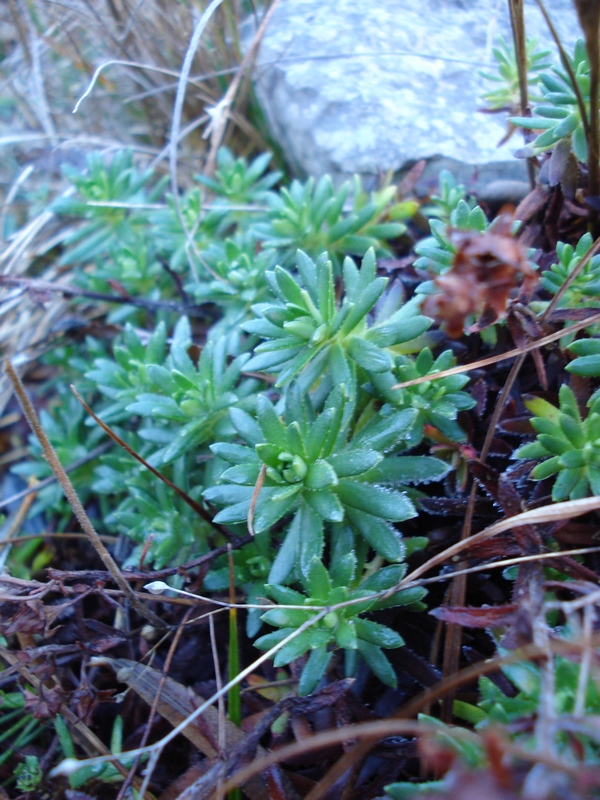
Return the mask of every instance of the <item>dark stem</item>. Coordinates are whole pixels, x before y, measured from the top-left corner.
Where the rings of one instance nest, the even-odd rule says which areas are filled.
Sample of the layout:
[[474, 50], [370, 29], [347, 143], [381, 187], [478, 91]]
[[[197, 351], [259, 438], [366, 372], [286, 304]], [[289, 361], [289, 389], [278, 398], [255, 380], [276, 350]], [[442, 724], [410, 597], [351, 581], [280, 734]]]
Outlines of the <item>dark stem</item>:
[[204, 507], [152, 466], [113, 431], [104, 421], [100, 419], [83, 399], [75, 387], [71, 384], [70, 388], [73, 394], [86, 411], [103, 430], [121, 447], [129, 454], [176, 493], [197, 515], [203, 519], [217, 531], [230, 539], [235, 538], [226, 527], [214, 522], [213, 517]]
[[[600, 46], [599, 42], [600, 24], [600, 0], [573, 0], [577, 12], [580, 24], [584, 34], [587, 53], [590, 65], [590, 99], [589, 130], [587, 135], [588, 155], [588, 182], [589, 196], [598, 197], [600, 190], [600, 139], [598, 109], [598, 99], [600, 68]], [[591, 205], [589, 212], [590, 226], [594, 236], [598, 235], [598, 210]]]
[[571, 64], [562, 44], [555, 28], [543, 3], [543, 0], [537, 0], [538, 5], [559, 51], [561, 62], [570, 79], [573, 90], [576, 96], [586, 140], [589, 141], [590, 131], [590, 127], [584, 100], [579, 87]]
[[14, 276], [0, 275], [0, 284], [18, 286], [41, 293], [56, 293], [61, 294], [66, 298], [74, 298], [78, 297], [105, 302], [131, 305], [151, 311], [164, 310], [193, 317], [206, 317], [206, 305], [202, 306], [163, 300], [154, 300], [136, 297], [101, 293], [87, 290], [68, 284], [59, 284]]
[[[492, 414], [480, 455], [479, 460], [482, 465], [486, 463], [501, 414], [527, 356], [523, 352], [514, 362], [506, 381], [497, 399], [495, 408]], [[458, 671], [460, 659], [460, 647], [462, 636], [462, 627], [454, 623], [448, 624], [444, 651], [444, 661], [443, 668], [444, 678], [449, 678]], [[447, 594], [448, 605], [465, 606], [467, 575], [459, 575], [452, 583]], [[475, 501], [477, 493], [477, 484], [473, 481], [461, 534], [461, 541], [471, 536]], [[454, 698], [454, 694], [450, 692], [444, 698], [442, 710], [442, 718], [449, 722], [451, 721]], [[462, 562], [456, 565], [457, 570], [465, 569], [466, 563]]]

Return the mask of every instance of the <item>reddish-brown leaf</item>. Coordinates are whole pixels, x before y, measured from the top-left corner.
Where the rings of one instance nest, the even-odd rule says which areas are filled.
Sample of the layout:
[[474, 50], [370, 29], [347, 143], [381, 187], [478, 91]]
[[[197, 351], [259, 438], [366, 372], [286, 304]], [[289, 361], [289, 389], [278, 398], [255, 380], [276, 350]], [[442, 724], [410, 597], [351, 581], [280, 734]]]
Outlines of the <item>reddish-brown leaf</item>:
[[519, 608], [517, 604], [477, 608], [476, 607], [450, 606], [433, 609], [429, 613], [441, 621], [461, 625], [466, 627], [483, 628], [492, 628], [511, 624], [515, 620], [515, 615]]

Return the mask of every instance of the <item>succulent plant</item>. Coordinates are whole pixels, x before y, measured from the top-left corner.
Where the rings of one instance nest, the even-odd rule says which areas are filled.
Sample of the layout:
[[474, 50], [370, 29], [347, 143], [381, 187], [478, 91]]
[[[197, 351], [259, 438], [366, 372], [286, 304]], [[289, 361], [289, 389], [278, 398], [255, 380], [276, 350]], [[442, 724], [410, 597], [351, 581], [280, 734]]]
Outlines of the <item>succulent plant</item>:
[[217, 443], [211, 446], [212, 453], [232, 465], [222, 472], [219, 483], [205, 490], [203, 497], [223, 508], [214, 521], [225, 524], [246, 523], [253, 500], [253, 527], [257, 533], [272, 528], [286, 516], [294, 514], [271, 570], [270, 582], [281, 583], [297, 568], [305, 574], [313, 556], [321, 557], [324, 549], [324, 525], [347, 522], [359, 537], [389, 561], [402, 560], [404, 552], [400, 536], [391, 523], [406, 520], [416, 514], [414, 506], [402, 489], [402, 484], [439, 479], [447, 472], [447, 465], [436, 459], [424, 456], [387, 456], [383, 454], [400, 444], [409, 431], [416, 415], [412, 409], [374, 417], [348, 440], [348, 416], [352, 411], [352, 404], [343, 385], [331, 392], [319, 414], [315, 414], [309, 399], [293, 387], [286, 394], [283, 420], [264, 394], [257, 399], [257, 419], [239, 409], [231, 409], [231, 420], [244, 444]]
[[314, 262], [300, 250], [297, 255], [297, 276], [279, 266], [267, 275], [273, 293], [280, 302], [256, 306], [255, 311], [259, 319], [243, 324], [245, 330], [266, 340], [254, 349], [254, 354], [245, 369], [279, 374], [276, 386], [282, 386], [293, 378], [304, 373], [303, 381], [308, 387], [326, 371], [334, 385], [344, 384], [353, 391], [356, 366], [369, 373], [384, 372], [393, 368], [393, 359], [390, 348], [418, 337], [431, 326], [431, 320], [419, 314], [416, 302], [406, 304], [386, 318], [369, 323], [368, 316], [388, 283], [387, 278], [376, 276], [375, 252], [371, 249], [365, 254], [360, 270], [350, 258], [344, 259], [341, 301], [337, 300], [333, 266], [325, 252]]
[[[543, 288], [555, 295], [577, 266], [593, 244], [593, 239], [590, 233], [586, 233], [579, 240], [575, 247], [569, 244], [558, 242], [556, 247], [557, 263], [552, 264], [550, 268], [542, 272], [540, 282]], [[559, 302], [558, 306], [564, 308], [579, 308], [583, 306], [598, 306], [600, 296], [600, 255], [596, 255], [589, 260], [583, 269], [571, 283]]]
[[[535, 106], [533, 117], [514, 116], [509, 119], [512, 123], [529, 130], [540, 131], [530, 146], [533, 153], [537, 154], [550, 150], [560, 141], [564, 139], [570, 141], [572, 149], [578, 161], [587, 162], [587, 142], [578, 102], [570, 77], [565, 70], [554, 67], [552, 72], [545, 72], [540, 75], [540, 86], [542, 94], [542, 102]], [[590, 82], [590, 65], [584, 41], [580, 38], [575, 45], [573, 57], [570, 61], [577, 84], [584, 101], [586, 111], [589, 116]]]
[[258, 156], [249, 164], [245, 158], [236, 158], [226, 147], [220, 147], [217, 154], [215, 174], [213, 178], [208, 177], [201, 174], [196, 176], [196, 180], [212, 192], [221, 202], [225, 201], [233, 206], [249, 205], [255, 203], [262, 203], [266, 201], [269, 192], [282, 176], [281, 171], [266, 172], [272, 158], [271, 153], [264, 153]]
[[391, 186], [367, 196], [358, 177], [354, 180], [350, 210], [345, 210], [351, 188], [349, 181], [336, 190], [329, 176], [323, 176], [317, 184], [311, 177], [304, 184], [295, 179], [288, 189], [282, 188], [279, 194], [271, 193], [266, 200], [270, 206], [268, 221], [257, 224], [256, 229], [262, 240], [264, 249], [277, 249], [280, 263], [287, 266], [293, 263], [298, 248], [314, 258], [326, 250], [337, 268], [344, 256], [350, 254], [362, 257], [370, 247], [382, 252], [389, 252], [385, 244], [386, 240], [397, 238], [405, 232], [406, 227], [400, 220], [412, 216], [418, 207], [413, 201], [394, 203], [396, 188]]
[[531, 477], [535, 480], [542, 480], [556, 475], [551, 497], [556, 502], [568, 499], [573, 500], [587, 496], [590, 492], [595, 495], [600, 495], [600, 392], [595, 392], [587, 402], [588, 414], [583, 418], [573, 391], [564, 383], [559, 390], [559, 408], [540, 398], [532, 398], [526, 401], [529, 410], [536, 414], [530, 421], [537, 434], [536, 441], [522, 446], [514, 453], [517, 459], [545, 459], [532, 470]]
[[78, 193], [76, 197], [64, 196], [57, 199], [52, 206], [54, 213], [78, 217], [87, 221], [64, 239], [65, 251], [60, 261], [63, 265], [91, 261], [100, 256], [104, 256], [113, 248], [118, 249], [121, 244], [132, 243], [141, 229], [147, 225], [148, 213], [143, 206], [156, 200], [164, 188], [165, 181], [159, 181], [149, 190], [148, 185], [154, 176], [151, 170], [140, 172], [133, 164], [132, 151], [124, 150], [115, 154], [108, 164], [101, 153], [90, 153], [87, 158], [87, 169], [82, 172], [70, 166], [64, 166], [63, 171]]
[[[479, 73], [484, 79], [497, 84], [496, 88], [486, 92], [480, 96], [491, 110], [508, 110], [512, 112], [520, 108], [519, 73], [515, 53], [514, 46], [508, 44], [503, 37], [499, 36], [495, 45], [492, 49], [492, 53], [497, 63], [497, 73], [491, 73], [483, 71]], [[532, 37], [526, 37], [526, 69], [528, 80], [529, 94], [529, 100], [536, 103], [542, 98], [535, 90], [541, 79], [540, 73], [551, 66], [551, 62], [548, 57], [552, 54], [550, 50], [538, 50], [538, 40]]]
[[[350, 588], [355, 576], [356, 558], [351, 549], [335, 559], [329, 573], [317, 557], [313, 556], [301, 581], [305, 594], [285, 586], [269, 584], [265, 586], [268, 595], [279, 604], [294, 608], [276, 607], [268, 610], [262, 616], [263, 621], [279, 629], [259, 638], [255, 644], [261, 649], [269, 649], [315, 617], [323, 607], [334, 606], [351, 601], [358, 601], [331, 610], [279, 650], [274, 661], [275, 666], [283, 666], [309, 652], [309, 656], [303, 668], [298, 687], [299, 695], [312, 693], [325, 672], [333, 654], [332, 648], [340, 648], [347, 652], [347, 672], [352, 674], [355, 663], [354, 654], [360, 654], [377, 677], [390, 686], [396, 686], [396, 675], [382, 648], [397, 648], [404, 644], [402, 637], [390, 628], [360, 616], [379, 607], [374, 593], [392, 589], [404, 575], [405, 567], [391, 566], [381, 570], [374, 576], [365, 580], [356, 588]], [[414, 587], [393, 593], [386, 606], [418, 606], [426, 591], [421, 587]]]
[[391, 406], [398, 409], [413, 408], [417, 414], [411, 433], [411, 445], [418, 445], [423, 437], [425, 425], [435, 428], [454, 442], [463, 442], [467, 439], [457, 420], [458, 412], [474, 407], [475, 402], [469, 394], [460, 390], [470, 381], [467, 375], [454, 375], [399, 389], [394, 387], [398, 384], [438, 373], [454, 366], [455, 358], [450, 350], [445, 350], [435, 360], [429, 347], [421, 351], [416, 359], [406, 356], [397, 356], [393, 372], [371, 375], [371, 380], [379, 395], [384, 398]]

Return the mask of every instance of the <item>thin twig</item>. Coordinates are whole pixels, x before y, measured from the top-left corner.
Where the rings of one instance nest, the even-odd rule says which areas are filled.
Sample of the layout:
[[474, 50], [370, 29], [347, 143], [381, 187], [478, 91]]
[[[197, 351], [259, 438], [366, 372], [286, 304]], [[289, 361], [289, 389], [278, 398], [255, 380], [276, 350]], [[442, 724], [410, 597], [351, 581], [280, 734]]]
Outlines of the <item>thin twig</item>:
[[214, 522], [212, 515], [199, 503], [192, 498], [184, 491], [151, 465], [112, 430], [104, 421], [100, 419], [84, 400], [73, 385], [69, 387], [76, 398], [86, 411], [105, 432], [130, 455], [164, 483], [178, 495], [194, 512], [208, 523], [219, 532], [231, 538], [232, 536], [227, 528]]
[[[527, 57], [523, 0], [509, 0], [509, 8], [519, 83], [520, 105], [520, 112], [522, 116], [527, 116], [529, 111], [528, 106], [528, 90]], [[531, 190], [535, 189], [535, 179], [533, 159], [528, 157], [527, 164], [528, 176]], [[525, 137], [528, 134], [524, 131]]]
[[[480, 463], [485, 464], [488, 456], [499, 419], [527, 355], [523, 353], [517, 359], [512, 366], [508, 377], [501, 391], [489, 423], [479, 459]], [[460, 658], [460, 645], [462, 638], [462, 627], [450, 622], [447, 627], [447, 632], [444, 651], [444, 675], [449, 676], [458, 670]], [[452, 606], [463, 606], [465, 602], [467, 581], [467, 577], [463, 574], [453, 581], [449, 591], [448, 604]], [[473, 480], [460, 540], [464, 541], [471, 536], [475, 502], [478, 489], [477, 483]], [[443, 714], [447, 721], [451, 720], [454, 696], [450, 692], [445, 698], [444, 703]]]
[[[4, 571], [4, 566], [10, 552], [11, 547], [15, 542], [16, 537], [15, 535], [21, 528], [28, 514], [30, 508], [35, 498], [32, 494], [24, 499], [20, 506], [4, 523], [0, 529], [0, 573]], [[3, 532], [6, 527], [6, 533]]]
[[[584, 36], [590, 69], [589, 80], [589, 130], [587, 138], [588, 156], [588, 190], [591, 197], [598, 197], [600, 189], [599, 161], [600, 157], [599, 104], [600, 58], [599, 36], [600, 28], [600, 6], [597, 0], [575, 0], [574, 4]], [[590, 205], [589, 218], [591, 230], [597, 235], [598, 210]]]
[[[593, 256], [597, 253], [600, 248], [600, 236], [592, 244], [576, 266], [566, 279], [552, 298], [541, 316], [541, 322], [547, 321], [549, 317], [569, 288], [585, 268]], [[574, 332], [577, 326], [569, 326], [568, 332]]]
[[[147, 70], [167, 75], [178, 78], [180, 77], [176, 71], [150, 64], [145, 64], [133, 61], [115, 59], [111, 59], [103, 63], [96, 69], [88, 86], [77, 102], [71, 113], [76, 114], [84, 100], [90, 95], [93, 90], [99, 76], [102, 71], [109, 66], [114, 65], [132, 67], [142, 70]], [[199, 82], [194, 77], [185, 79], [189, 82], [199, 86]]]

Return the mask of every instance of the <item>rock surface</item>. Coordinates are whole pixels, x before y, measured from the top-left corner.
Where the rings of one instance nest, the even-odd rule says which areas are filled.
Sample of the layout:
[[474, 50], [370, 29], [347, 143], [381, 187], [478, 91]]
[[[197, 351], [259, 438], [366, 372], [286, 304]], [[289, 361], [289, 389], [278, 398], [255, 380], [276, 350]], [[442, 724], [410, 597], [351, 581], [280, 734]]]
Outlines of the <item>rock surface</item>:
[[[301, 175], [331, 174], [337, 181], [354, 173], [373, 175], [390, 170], [399, 171], [420, 159], [429, 159], [423, 185], [433, 182], [440, 168], [448, 168], [473, 191], [495, 179], [524, 179], [525, 163], [514, 158], [512, 152], [523, 144], [517, 133], [506, 144], [496, 147], [506, 132], [505, 114], [481, 114], [480, 94], [491, 87], [477, 73], [495, 63], [491, 51], [498, 33], [511, 40], [507, 0], [339, 0], [334, 4], [316, 0], [282, 0], [263, 39], [256, 68], [256, 90], [272, 129], [292, 168]], [[546, 5], [565, 47], [571, 48], [579, 29], [571, 0], [546, 0]], [[537, 37], [548, 48], [555, 49], [535, 0], [525, 0], [527, 34]]]

